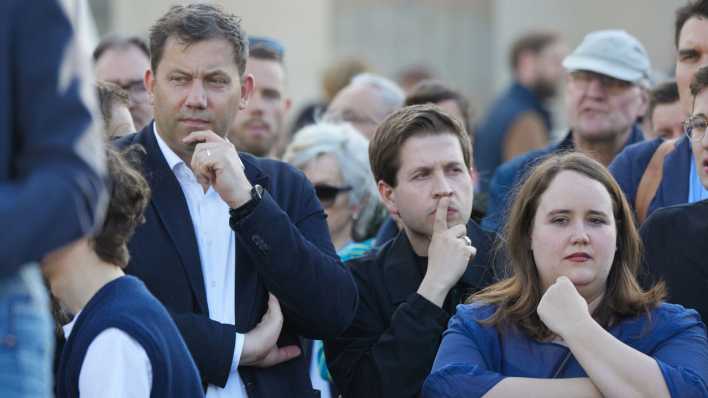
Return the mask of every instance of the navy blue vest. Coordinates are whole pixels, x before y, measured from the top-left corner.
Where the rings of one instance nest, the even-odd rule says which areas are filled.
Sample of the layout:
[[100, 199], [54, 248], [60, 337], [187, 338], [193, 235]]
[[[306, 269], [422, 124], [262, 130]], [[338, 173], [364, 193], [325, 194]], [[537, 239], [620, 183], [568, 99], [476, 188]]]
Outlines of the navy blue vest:
[[543, 104], [534, 93], [515, 81], [504, 94], [495, 101], [486, 117], [482, 120], [475, 133], [474, 156], [477, 169], [480, 179], [480, 189], [483, 193], [488, 191], [488, 184], [496, 169], [502, 162], [502, 146], [507, 133], [510, 127], [517, 119], [521, 115], [527, 112], [535, 112], [540, 116], [550, 134], [552, 127], [550, 114]]
[[204, 397], [203, 389], [197, 369], [176, 326], [165, 309], [149, 292], [141, 280], [131, 276], [124, 276], [108, 283], [98, 291], [81, 312], [63, 349], [57, 376], [57, 397], [78, 397], [79, 375], [86, 352], [91, 342], [103, 331], [108, 328], [116, 328], [126, 333], [138, 342], [146, 352], [152, 366], [152, 384], [151, 397]]

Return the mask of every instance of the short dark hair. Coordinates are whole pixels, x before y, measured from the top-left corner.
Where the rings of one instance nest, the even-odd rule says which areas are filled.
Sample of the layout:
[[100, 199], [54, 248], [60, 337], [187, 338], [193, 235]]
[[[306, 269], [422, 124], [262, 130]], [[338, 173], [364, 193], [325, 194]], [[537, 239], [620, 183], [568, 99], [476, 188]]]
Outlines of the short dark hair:
[[704, 66], [697, 71], [694, 76], [691, 83], [690, 88], [692, 96], [696, 96], [702, 92], [708, 85], [708, 66]]
[[200, 3], [195, 3], [184, 6], [180, 5], [173, 5], [150, 29], [149, 49], [152, 55], [151, 66], [153, 73], [157, 73], [157, 68], [161, 60], [166, 42], [171, 37], [175, 37], [182, 45], [189, 45], [199, 42], [212, 39], [224, 39], [232, 45], [234, 60], [241, 76], [244, 72], [248, 54], [248, 41], [246, 33], [241, 27], [241, 19], [233, 14], [227, 13], [215, 5]]
[[143, 52], [148, 59], [150, 58], [150, 53], [146, 42], [141, 37], [135, 36], [125, 36], [114, 33], [104, 36], [94, 50], [92, 55], [94, 63], [108, 50], [113, 49], [126, 49], [133, 46], [137, 48], [142, 52]]
[[267, 46], [261, 45], [257, 45], [249, 48], [249, 58], [251, 58], [268, 61], [273, 61], [283, 65], [283, 58], [280, 53], [271, 48]]
[[144, 222], [144, 210], [150, 199], [150, 189], [148, 183], [142, 175], [133, 165], [138, 163], [141, 156], [145, 153], [143, 147], [132, 145], [120, 153], [110, 147], [106, 149], [106, 159], [111, 189], [111, 194], [105, 219], [102, 227], [98, 233], [91, 238], [92, 247], [100, 259], [108, 263], [124, 268], [128, 263], [130, 258], [127, 245], [137, 226]]
[[676, 81], [672, 80], [659, 84], [649, 92], [649, 104], [647, 114], [650, 121], [657, 105], [668, 104], [672, 104], [679, 101], [678, 87]]
[[422, 104], [404, 107], [390, 114], [378, 127], [369, 145], [369, 159], [374, 177], [376, 181], [383, 181], [394, 188], [397, 184], [396, 176], [400, 166], [400, 150], [406, 140], [414, 136], [452, 134], [459, 140], [465, 164], [468, 168], [472, 166], [472, 148], [470, 138], [461, 122], [450, 116], [434, 104]]
[[112, 119], [112, 112], [114, 104], [124, 105], [125, 107], [129, 107], [129, 96], [128, 92], [116, 84], [103, 81], [96, 81], [96, 87], [100, 111], [104, 121], [104, 125], [109, 126]]
[[690, 1], [685, 5], [677, 9], [675, 23], [675, 45], [678, 46], [681, 31], [685, 23], [692, 17], [697, 17], [708, 18], [708, 1], [704, 0], [697, 1]]
[[512, 45], [510, 50], [509, 57], [510, 66], [513, 71], [516, 71], [522, 54], [526, 52], [537, 54], [544, 50], [548, 46], [558, 41], [559, 37], [558, 33], [547, 31], [536, 31], [527, 33], [515, 40]]
[[463, 123], [467, 131], [470, 132], [470, 108], [468, 99], [458, 91], [438, 80], [429, 79], [422, 81], [415, 85], [406, 98], [404, 104], [405, 106], [430, 103], [437, 104], [444, 101], [450, 100], [454, 101], [460, 110], [464, 118]]

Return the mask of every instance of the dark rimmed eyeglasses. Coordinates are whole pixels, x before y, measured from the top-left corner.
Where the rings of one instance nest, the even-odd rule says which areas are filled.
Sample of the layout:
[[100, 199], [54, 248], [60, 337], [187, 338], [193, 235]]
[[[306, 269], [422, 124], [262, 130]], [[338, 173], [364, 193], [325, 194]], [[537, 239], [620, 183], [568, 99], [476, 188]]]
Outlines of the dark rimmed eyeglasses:
[[686, 135], [690, 140], [699, 141], [703, 139], [708, 125], [708, 120], [704, 116], [700, 115], [692, 116], [683, 122], [683, 130]]
[[337, 196], [341, 193], [351, 191], [353, 188], [350, 186], [346, 186], [338, 187], [326, 184], [316, 184], [314, 187], [317, 196], [323, 208], [328, 208], [332, 206], [335, 201]]

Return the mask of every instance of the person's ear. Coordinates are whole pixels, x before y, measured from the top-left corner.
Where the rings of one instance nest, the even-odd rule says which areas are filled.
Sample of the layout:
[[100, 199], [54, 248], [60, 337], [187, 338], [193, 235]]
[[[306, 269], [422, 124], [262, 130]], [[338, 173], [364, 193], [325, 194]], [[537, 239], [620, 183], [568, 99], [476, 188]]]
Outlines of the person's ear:
[[153, 72], [151, 68], [147, 68], [145, 72], [144, 77], [144, 84], [149, 96], [149, 100], [152, 105], [154, 105], [154, 88], [156, 81], [156, 77]]
[[242, 79], [241, 86], [241, 96], [239, 104], [239, 109], [242, 110], [246, 108], [250, 99], [253, 94], [255, 85], [255, 79], [253, 75], [249, 73], [245, 73]]
[[399, 214], [398, 208], [396, 204], [396, 197], [394, 188], [382, 180], [380, 180], [377, 184], [379, 195], [384, 205], [390, 214], [395, 215]]

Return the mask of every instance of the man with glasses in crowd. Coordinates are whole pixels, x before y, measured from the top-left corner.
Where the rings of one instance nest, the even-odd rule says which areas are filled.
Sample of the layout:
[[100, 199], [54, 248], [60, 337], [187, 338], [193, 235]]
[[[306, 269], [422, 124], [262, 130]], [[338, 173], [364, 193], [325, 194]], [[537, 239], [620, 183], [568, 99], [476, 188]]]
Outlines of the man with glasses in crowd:
[[146, 88], [143, 81], [145, 74], [149, 67], [149, 51], [145, 41], [136, 36], [124, 37], [113, 35], [109, 35], [102, 40], [93, 52], [93, 56], [96, 78], [99, 82], [103, 81], [115, 84], [129, 93], [129, 107], [133, 122], [138, 131], [144, 128], [154, 116]]
[[703, 67], [696, 73], [691, 89], [693, 100], [690, 117], [685, 122], [686, 141], [690, 143], [693, 154], [693, 160], [690, 167], [691, 173], [689, 204], [673, 206], [657, 209], [642, 226], [640, 231], [645, 247], [644, 263], [648, 276], [646, 283], [650, 284], [655, 280], [664, 280], [668, 289], [669, 301], [697, 310], [704, 320], [708, 319], [708, 266], [706, 262], [708, 255], [705, 239], [708, 234], [708, 191], [708, 137], [706, 131], [708, 124], [708, 67]]
[[[697, 156], [694, 151], [701, 147], [686, 138], [666, 141], [655, 140], [631, 146], [621, 153], [610, 166], [610, 170], [622, 188], [630, 203], [634, 206], [640, 223], [658, 208], [679, 204], [694, 202], [708, 197], [703, 189], [698, 177], [703, 168], [692, 167], [692, 156]], [[708, 65], [708, 1], [691, 2], [677, 10], [675, 24], [675, 43], [677, 48], [676, 71], [676, 82], [678, 87], [679, 99], [684, 115], [688, 115], [691, 111], [692, 97], [690, 91], [690, 85], [695, 73], [702, 67]]]
[[545, 156], [562, 150], [576, 150], [584, 153], [605, 165], [609, 164], [625, 146], [643, 140], [643, 134], [637, 121], [646, 113], [648, 101], [646, 87], [649, 78], [650, 62], [646, 51], [636, 38], [621, 30], [606, 30], [589, 33], [575, 51], [563, 60], [563, 65], [569, 73], [565, 96], [567, 115], [570, 131], [561, 142], [516, 158], [504, 164], [498, 168], [490, 184], [490, 195], [488, 212], [482, 223], [483, 228], [498, 230], [503, 226], [505, 210], [511, 201], [510, 194], [527, 170]]

